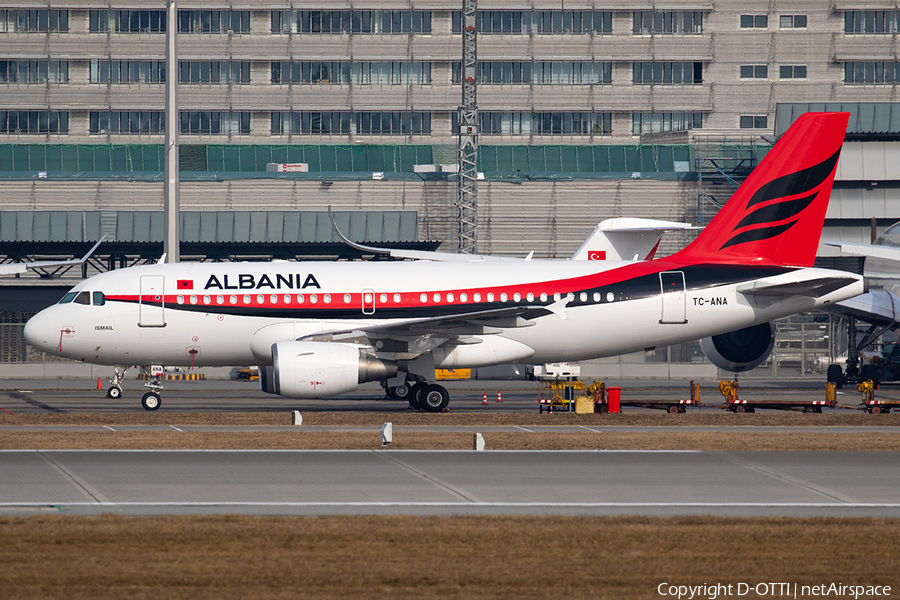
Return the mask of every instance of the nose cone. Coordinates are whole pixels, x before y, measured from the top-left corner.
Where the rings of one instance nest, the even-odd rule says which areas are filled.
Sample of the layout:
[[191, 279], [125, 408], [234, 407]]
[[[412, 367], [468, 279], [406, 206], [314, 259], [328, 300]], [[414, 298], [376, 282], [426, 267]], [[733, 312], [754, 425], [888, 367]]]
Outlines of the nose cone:
[[54, 319], [50, 313], [53, 307], [40, 312], [27, 321], [24, 328], [24, 335], [28, 343], [38, 349], [45, 352], [51, 353], [58, 351], [57, 344], [60, 333], [59, 328], [54, 325]]

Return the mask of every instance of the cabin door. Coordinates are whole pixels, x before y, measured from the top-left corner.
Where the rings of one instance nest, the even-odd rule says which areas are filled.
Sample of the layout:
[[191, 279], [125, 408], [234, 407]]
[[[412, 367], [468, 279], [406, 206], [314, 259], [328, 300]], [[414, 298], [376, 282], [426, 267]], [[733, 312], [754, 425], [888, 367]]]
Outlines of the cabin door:
[[160, 275], [143, 275], [140, 279], [139, 318], [139, 326], [144, 327], [165, 327], [164, 314], [164, 276]]
[[667, 324], [682, 324], [686, 323], [686, 299], [684, 273], [680, 271], [660, 272], [661, 298], [661, 314], [660, 323]]

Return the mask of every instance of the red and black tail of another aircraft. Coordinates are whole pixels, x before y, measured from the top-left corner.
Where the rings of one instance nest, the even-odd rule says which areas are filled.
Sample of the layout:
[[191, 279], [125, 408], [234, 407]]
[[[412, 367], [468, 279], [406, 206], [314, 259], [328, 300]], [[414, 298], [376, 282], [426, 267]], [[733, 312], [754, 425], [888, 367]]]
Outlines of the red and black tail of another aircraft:
[[813, 265], [832, 188], [833, 180], [850, 113], [806, 113], [798, 118], [694, 242], [670, 258], [686, 264], [721, 263], [809, 267]]

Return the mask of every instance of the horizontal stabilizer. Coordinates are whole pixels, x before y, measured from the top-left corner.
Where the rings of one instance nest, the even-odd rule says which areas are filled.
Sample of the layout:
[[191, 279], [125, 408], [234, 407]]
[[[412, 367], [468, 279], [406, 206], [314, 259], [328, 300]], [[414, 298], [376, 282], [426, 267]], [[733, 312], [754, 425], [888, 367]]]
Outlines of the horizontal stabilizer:
[[760, 281], [738, 287], [737, 290], [740, 294], [764, 297], [779, 297], [802, 296], [816, 298], [829, 294], [848, 285], [856, 283], [859, 278], [845, 277], [825, 277], [796, 282], [774, 283], [768, 283]]
[[851, 254], [900, 261], [900, 248], [885, 246], [851, 243], [835, 242], [823, 242], [827, 245], [837, 247], [843, 252]]

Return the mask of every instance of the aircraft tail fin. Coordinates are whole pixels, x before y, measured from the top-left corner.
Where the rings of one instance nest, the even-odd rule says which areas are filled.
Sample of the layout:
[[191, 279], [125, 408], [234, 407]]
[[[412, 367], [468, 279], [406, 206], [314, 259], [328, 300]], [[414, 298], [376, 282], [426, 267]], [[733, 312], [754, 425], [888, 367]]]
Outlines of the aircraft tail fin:
[[692, 244], [670, 258], [690, 263], [721, 263], [779, 265], [809, 267], [813, 265], [831, 192], [835, 172], [850, 113], [806, 113], [798, 118]]

